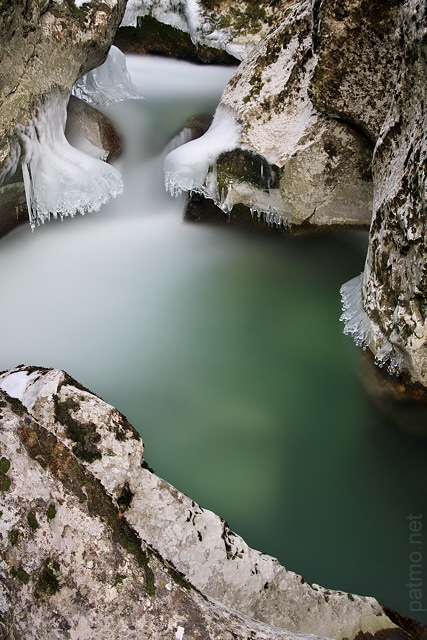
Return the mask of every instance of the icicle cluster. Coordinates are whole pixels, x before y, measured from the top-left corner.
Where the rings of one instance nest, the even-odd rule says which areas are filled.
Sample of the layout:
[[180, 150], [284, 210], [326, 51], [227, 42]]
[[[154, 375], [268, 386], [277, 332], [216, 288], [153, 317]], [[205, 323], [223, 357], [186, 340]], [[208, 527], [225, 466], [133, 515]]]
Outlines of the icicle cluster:
[[64, 134], [68, 96], [59, 93], [50, 97], [48, 101], [40, 107], [37, 115], [28, 126], [17, 125], [17, 131], [23, 146], [22, 168], [29, 216], [32, 229], [38, 224], [44, 223], [50, 216], [57, 217], [74, 216], [77, 212], [84, 213], [96, 210], [111, 197], [120, 194], [124, 188], [119, 172], [109, 165], [80, 151], [69, 144]]
[[264, 220], [268, 226], [274, 226], [278, 228], [286, 227], [290, 227], [290, 223], [281, 216], [274, 209], [262, 210], [264, 209], [259, 209], [252, 205], [250, 208], [250, 210], [252, 217], [257, 216], [258, 220]]
[[76, 82], [72, 90], [72, 94], [85, 101], [100, 106], [108, 106], [119, 101], [130, 99], [142, 99], [142, 95], [132, 82], [130, 75], [127, 70], [126, 59], [123, 53], [116, 46], [111, 46], [108, 56], [103, 65], [94, 69], [85, 75]]
[[364, 309], [362, 292], [363, 274], [361, 274], [341, 286], [340, 292], [342, 301], [343, 311], [340, 320], [344, 322], [344, 334], [352, 336], [357, 346], [361, 346], [364, 350], [369, 346], [380, 347], [375, 349], [375, 363], [382, 368], [388, 361], [388, 372], [392, 374], [399, 374], [402, 367], [402, 356], [395, 349], [391, 343], [375, 324], [374, 325]]

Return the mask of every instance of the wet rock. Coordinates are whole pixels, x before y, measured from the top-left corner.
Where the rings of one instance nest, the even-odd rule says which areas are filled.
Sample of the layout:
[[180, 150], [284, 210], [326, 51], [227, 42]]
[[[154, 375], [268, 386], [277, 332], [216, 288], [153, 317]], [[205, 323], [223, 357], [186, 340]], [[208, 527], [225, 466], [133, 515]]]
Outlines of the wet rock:
[[2, 589], [0, 600], [0, 624], [7, 637], [45, 638], [116, 638], [124, 631], [128, 638], [202, 637], [228, 640], [251, 637], [290, 640], [314, 637], [330, 638], [408, 640], [406, 633], [388, 617], [375, 599], [324, 589], [283, 568], [275, 559], [250, 549], [218, 516], [200, 506], [152, 473], [143, 459], [143, 441], [123, 415], [61, 371], [22, 366], [0, 375], [0, 423], [1, 555]]
[[74, 146], [83, 150], [87, 149], [89, 154], [92, 150], [92, 146], [104, 152], [105, 160], [111, 161], [121, 153], [121, 140], [118, 132], [111, 120], [87, 103], [74, 96], [70, 96], [67, 108], [67, 121], [65, 130], [65, 134], [69, 142]]

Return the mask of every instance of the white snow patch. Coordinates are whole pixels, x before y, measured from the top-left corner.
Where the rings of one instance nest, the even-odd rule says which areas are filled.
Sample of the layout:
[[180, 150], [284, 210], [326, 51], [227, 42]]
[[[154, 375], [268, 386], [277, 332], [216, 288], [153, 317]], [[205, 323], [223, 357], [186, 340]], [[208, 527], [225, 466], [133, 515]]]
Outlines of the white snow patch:
[[111, 46], [106, 61], [100, 66], [89, 72], [77, 81], [73, 87], [72, 94], [85, 101], [100, 106], [108, 106], [117, 102], [129, 99], [142, 99], [143, 97], [139, 90], [133, 83], [127, 69], [125, 56], [116, 46]]
[[122, 193], [123, 185], [121, 177], [117, 170], [104, 162], [94, 158], [71, 146], [64, 135], [68, 96], [58, 93], [50, 97], [47, 102], [39, 107], [39, 112], [28, 126], [15, 125], [24, 147], [22, 167], [28, 209], [31, 227], [43, 223], [52, 217], [74, 216], [77, 212], [84, 213], [97, 210], [110, 198]]
[[[168, 191], [173, 195], [178, 196], [184, 191], [195, 190], [203, 190], [210, 167], [214, 167], [218, 156], [222, 153], [236, 148], [240, 135], [240, 127], [232, 110], [219, 106], [216, 111], [211, 126], [204, 135], [181, 146], [169, 153], [166, 157], [164, 162], [165, 184]], [[216, 182], [216, 176], [210, 173], [210, 178]], [[209, 185], [209, 190], [215, 185]]]

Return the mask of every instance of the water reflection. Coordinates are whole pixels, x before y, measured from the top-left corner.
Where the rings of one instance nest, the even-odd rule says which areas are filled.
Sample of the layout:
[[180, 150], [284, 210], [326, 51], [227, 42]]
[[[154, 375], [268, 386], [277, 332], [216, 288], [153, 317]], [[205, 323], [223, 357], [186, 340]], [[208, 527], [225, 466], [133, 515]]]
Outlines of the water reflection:
[[148, 462], [157, 472], [203, 505], [222, 515], [251, 545], [280, 558], [286, 566], [323, 585], [376, 596], [388, 606], [409, 614], [407, 513], [422, 511], [426, 503], [425, 447], [402, 435], [385, 429], [368, 406], [357, 377], [358, 351], [341, 331], [339, 285], [363, 270], [366, 240], [347, 234], [335, 237], [263, 237], [239, 234], [235, 230], [181, 224], [182, 201], [169, 199], [163, 188], [161, 149], [178, 126], [192, 113], [213, 109], [231, 69], [202, 68], [163, 60], [131, 60], [130, 72], [147, 99], [119, 105], [109, 110], [125, 134], [126, 151], [118, 162], [125, 176], [126, 196], [109, 204], [101, 213], [61, 223], [51, 223], [31, 234], [28, 228], [18, 230], [0, 242], [0, 295], [3, 302], [0, 368], [5, 369], [22, 362], [62, 368], [127, 414], [145, 439]]

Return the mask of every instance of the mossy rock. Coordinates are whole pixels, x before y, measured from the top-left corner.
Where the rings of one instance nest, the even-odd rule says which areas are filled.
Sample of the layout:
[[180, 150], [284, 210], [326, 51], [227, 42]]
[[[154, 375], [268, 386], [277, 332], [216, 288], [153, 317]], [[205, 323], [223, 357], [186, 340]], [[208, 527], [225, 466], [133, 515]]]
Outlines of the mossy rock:
[[253, 152], [242, 149], [236, 149], [220, 155], [217, 161], [217, 178], [219, 190], [226, 189], [228, 185], [234, 182], [245, 182], [259, 189], [264, 190], [278, 188], [279, 184], [279, 172], [278, 168], [270, 164], [261, 156]]

